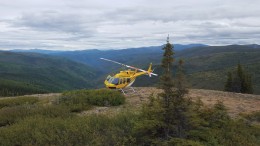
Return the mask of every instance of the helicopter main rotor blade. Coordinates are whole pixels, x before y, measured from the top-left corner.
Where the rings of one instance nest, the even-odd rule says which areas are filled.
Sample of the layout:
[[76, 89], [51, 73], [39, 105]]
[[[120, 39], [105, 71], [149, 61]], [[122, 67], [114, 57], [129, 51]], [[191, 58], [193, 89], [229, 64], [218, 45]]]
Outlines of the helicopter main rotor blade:
[[111, 60], [104, 58], [100, 58], [100, 59], [111, 62], [118, 64], [123, 66], [128, 67], [127, 65], [121, 63]]
[[131, 66], [121, 63], [120, 63], [116, 61], [111, 60], [104, 58], [100, 58], [100, 59], [111, 62], [124, 66], [129, 68], [138, 70], [146, 73], [150, 75], [158, 76], [158, 75], [151, 72], [151, 73], [145, 70]]

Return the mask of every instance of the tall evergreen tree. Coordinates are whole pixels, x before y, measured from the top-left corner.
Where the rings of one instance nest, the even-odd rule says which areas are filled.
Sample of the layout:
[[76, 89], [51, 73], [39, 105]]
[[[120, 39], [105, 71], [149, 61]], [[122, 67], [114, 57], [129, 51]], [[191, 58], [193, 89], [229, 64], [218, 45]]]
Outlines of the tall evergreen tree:
[[237, 65], [237, 69], [236, 72], [232, 73], [234, 74], [233, 76], [231, 72], [228, 73], [228, 78], [225, 84], [225, 91], [228, 91], [242, 93], [247, 93], [252, 94], [253, 92], [252, 82], [251, 75], [244, 70], [240, 63]]
[[195, 129], [199, 126], [201, 121], [198, 117], [198, 114], [194, 111], [195, 107], [190, 99], [184, 97], [186, 93], [188, 93], [185, 76], [184, 77], [183, 64], [184, 62], [180, 59], [175, 80], [173, 80], [172, 74], [174, 57], [173, 59], [173, 46], [169, 42], [169, 36], [167, 39], [167, 44], [163, 48], [164, 52], [162, 62], [163, 73], [160, 78], [160, 87], [163, 91], [162, 93], [158, 94], [157, 98], [150, 98], [150, 102], [143, 107], [140, 118], [140, 121], [135, 124], [134, 128], [134, 132], [137, 138], [136, 141], [142, 145], [163, 145], [159, 143], [163, 141], [172, 142], [178, 142], [179, 139], [183, 139], [187, 138], [190, 130]]
[[246, 78], [244, 70], [243, 70], [241, 65], [240, 62], [237, 66], [237, 75], [239, 80], [238, 84], [240, 84], [238, 86], [240, 87], [239, 92], [244, 93], [245, 93], [246, 88], [246, 84], [245, 80]]
[[187, 84], [186, 78], [185, 78], [183, 66], [184, 62], [181, 58], [178, 63], [178, 67], [176, 77], [176, 81], [175, 85], [178, 93], [180, 97], [183, 97], [185, 93], [186, 94], [188, 93]]
[[162, 93], [158, 96], [162, 97], [163, 100], [162, 105], [164, 109], [164, 113], [163, 114], [165, 126], [163, 129], [164, 133], [164, 138], [168, 139], [170, 136], [169, 137], [170, 131], [170, 124], [173, 119], [172, 118], [174, 117], [171, 117], [170, 105], [173, 100], [174, 93], [173, 90], [174, 84], [172, 76], [172, 71], [174, 59], [173, 58], [173, 53], [174, 55], [173, 48], [174, 48], [172, 44], [169, 43], [169, 37], [168, 35], [166, 45], [162, 48], [164, 51], [164, 52], [161, 65], [163, 69], [163, 73], [160, 78], [160, 88], [163, 89], [163, 93]]
[[227, 80], [225, 84], [225, 91], [233, 92], [232, 91], [232, 73], [230, 72], [228, 72], [228, 76]]
[[188, 99], [184, 99], [185, 94], [189, 93], [188, 92], [186, 80], [184, 73], [183, 65], [184, 61], [183, 60], [179, 60], [178, 65], [175, 83], [176, 90], [175, 91], [173, 98], [172, 106], [170, 106], [170, 109], [175, 120], [171, 124], [176, 126], [176, 130], [172, 132], [175, 132], [175, 134], [173, 134], [173, 136], [181, 138], [185, 138], [186, 136], [187, 131], [189, 130], [192, 125], [191, 124], [192, 119], [194, 115], [191, 114], [194, 114], [190, 111], [191, 105], [191, 101]]
[[244, 87], [245, 85], [244, 92], [245, 93], [247, 93], [252, 94], [253, 92], [252, 79], [251, 75], [247, 73], [245, 76], [245, 80], [244, 83], [245, 81], [244, 85], [245, 83]]
[[166, 46], [162, 48], [164, 51], [164, 52], [161, 65], [163, 69], [163, 73], [161, 77], [160, 78], [160, 82], [161, 84], [160, 89], [161, 87], [164, 91], [165, 92], [160, 95], [162, 96], [164, 100], [164, 104], [165, 108], [169, 107], [171, 95], [173, 94], [173, 89], [174, 85], [172, 75], [173, 62], [174, 62], [173, 56], [174, 54], [173, 50], [174, 46], [169, 43], [169, 37], [168, 35]]
[[174, 48], [169, 42], [169, 36], [167, 39], [167, 43], [163, 49], [164, 51], [162, 62], [163, 73], [160, 79], [161, 84], [160, 88], [163, 89], [163, 93], [159, 94], [159, 95], [162, 99], [162, 106], [164, 109], [163, 115], [164, 119], [164, 122], [165, 126], [163, 127], [164, 135], [164, 139], [168, 139], [172, 137], [177, 137], [182, 138], [186, 136], [185, 131], [188, 126], [187, 127], [188, 122], [189, 124], [187, 114], [189, 103], [183, 98], [187, 91], [186, 87], [184, 83], [185, 79], [182, 66], [183, 62], [182, 59], [179, 63], [179, 65], [177, 73], [176, 84], [175, 82], [176, 88], [174, 88], [174, 84], [172, 74], [173, 64], [174, 60], [173, 55], [174, 55], [173, 48]]

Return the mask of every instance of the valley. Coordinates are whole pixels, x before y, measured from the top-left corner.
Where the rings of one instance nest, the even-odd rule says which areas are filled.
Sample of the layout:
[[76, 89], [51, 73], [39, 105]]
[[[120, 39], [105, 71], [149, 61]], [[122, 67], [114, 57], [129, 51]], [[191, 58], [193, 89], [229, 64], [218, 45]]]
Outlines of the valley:
[[[16, 50], [11, 52], [5, 51], [0, 51], [0, 84], [1, 86], [0, 91], [2, 96], [11, 95], [18, 95], [38, 93], [59, 92], [73, 89], [92, 88], [100, 88], [104, 87], [104, 80], [108, 74], [112, 75], [122, 70], [127, 69], [118, 65], [103, 61], [101, 57], [115, 60], [122, 63], [138, 67], [138, 68], [147, 69], [150, 62], [153, 63], [154, 72], [160, 75], [161, 71], [160, 61], [162, 56], [162, 46], [133, 48], [118, 50], [94, 50], [72, 51], [60, 51], [32, 50], [22, 51]], [[175, 58], [175, 62], [173, 72], [175, 76], [176, 68], [176, 62], [180, 59], [184, 59], [184, 69], [188, 82], [190, 88], [199, 89], [224, 90], [224, 84], [227, 78], [227, 72], [235, 70], [239, 62], [252, 76], [254, 94], [260, 94], [260, 49], [259, 45], [240, 45], [218, 46], [196, 45], [176, 45]], [[134, 86], [141, 87], [148, 87], [157, 86], [160, 78], [156, 77], [141, 76], [135, 83]]]

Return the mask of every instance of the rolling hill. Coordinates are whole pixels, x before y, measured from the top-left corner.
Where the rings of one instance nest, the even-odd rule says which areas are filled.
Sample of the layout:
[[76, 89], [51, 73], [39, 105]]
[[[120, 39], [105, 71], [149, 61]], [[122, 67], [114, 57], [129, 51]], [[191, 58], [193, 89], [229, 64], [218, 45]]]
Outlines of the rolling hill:
[[65, 90], [84, 88], [94, 88], [93, 80], [96, 76], [96, 70], [89, 67], [83, 64], [79, 63], [63, 58], [59, 57], [55, 57], [41, 54], [31, 53], [16, 53], [10, 52], [0, 51], [0, 92], [2, 96], [8, 96], [26, 94], [38, 93], [55, 92], [59, 92]]
[[[254, 93], [260, 94], [260, 45], [229, 45], [227, 46], [197, 46], [189, 48], [181, 49], [176, 49], [174, 56], [177, 60], [181, 58], [185, 61], [185, 70], [189, 81], [192, 88], [208, 89], [219, 90], [223, 90], [227, 72], [235, 69], [237, 64], [241, 63], [244, 67], [253, 77]], [[163, 51], [161, 50], [162, 46], [157, 46], [155, 47], [149, 47], [137, 48], [118, 50], [108, 50], [104, 51], [98, 50], [73, 51], [67, 52], [51, 53], [54, 55], [65, 57], [78, 62], [86, 64], [100, 71], [100, 77], [97, 81], [102, 88], [103, 84], [103, 80], [107, 74], [115, 73], [123, 69], [123, 68], [115, 64], [98, 59], [101, 57], [106, 58], [145, 69], [147, 68], [149, 63], [153, 62], [155, 68], [155, 72], [160, 74], [160, 63]], [[158, 78], [149, 79], [146, 75], [137, 80], [134, 86], [154, 86], [159, 81]]]
[[[184, 68], [191, 88], [207, 89], [218, 90], [223, 90], [224, 86], [224, 82], [226, 81], [228, 71], [235, 70], [238, 63], [241, 63], [246, 70], [251, 74], [253, 79], [254, 93], [256, 94], [260, 94], [260, 57], [259, 59], [260, 51], [260, 47], [252, 47], [252, 45], [243, 46], [241, 45], [232, 45], [228, 46], [210, 46], [201, 48], [201, 47], [194, 48], [188, 49], [181, 51], [176, 51], [175, 57], [177, 61], [180, 58], [185, 61]], [[145, 77], [137, 81], [137, 85], [142, 86], [147, 86], [142, 83], [147, 82], [149, 78]], [[150, 80], [155, 83], [159, 81], [155, 79]], [[158, 73], [161, 69], [156, 69]]]
[[[223, 90], [227, 72], [235, 69], [238, 63], [241, 63], [246, 70], [252, 75], [254, 91], [255, 94], [260, 94], [260, 45], [239, 45], [217, 46], [195, 45], [175, 45], [175, 53], [174, 58], [177, 60], [181, 58], [185, 61], [184, 68], [191, 88], [206, 89], [219, 90]], [[84, 75], [85, 78], [91, 81], [84, 85], [88, 87], [97, 88], [104, 87], [103, 82], [105, 77], [109, 74], [114, 74], [121, 70], [126, 69], [118, 65], [98, 59], [102, 57], [110, 59], [126, 64], [135, 66], [141, 68], [146, 69], [151, 61], [155, 69], [155, 73], [161, 74], [160, 64], [163, 51], [161, 46], [156, 46], [152, 47], [133, 48], [118, 50], [93, 50], [71, 51], [56, 51], [30, 50], [43, 53], [42, 55], [37, 54], [38, 56], [44, 56], [45, 59], [53, 59], [62, 57], [80, 63], [72, 65], [82, 71], [80, 75], [74, 74], [77, 80], [73, 80], [70, 76], [63, 77], [63, 81], [61, 78], [56, 78], [63, 82], [60, 89], [71, 89], [63, 86], [71, 86], [71, 83], [76, 83], [73, 87], [77, 88], [82, 85], [80, 79], [83, 73], [88, 74], [94, 73], [95, 77], [94, 76], [95, 81], [93, 82], [91, 77]], [[160, 78], [156, 77], [150, 78], [147, 76], [142, 76], [135, 82], [134, 86], [156, 86]], [[66, 64], [70, 62], [66, 59], [67, 63], [63, 62], [65, 67], [60, 66], [60, 70], [64, 69], [67, 71], [71, 69], [66, 69]], [[31, 53], [27, 51], [19, 54], [30, 56], [35, 53]], [[83, 64], [88, 65], [87, 70], [85, 66], [80, 68]], [[59, 74], [57, 71], [53, 74]], [[60, 85], [57, 83], [56, 88]], [[36, 68], [34, 68], [36, 73], [37, 74]], [[48, 58], [46, 54], [50, 55]], [[66, 80], [70, 80], [67, 83]], [[57, 59], [61, 61], [62, 59]], [[174, 69], [173, 73], [175, 73]]]

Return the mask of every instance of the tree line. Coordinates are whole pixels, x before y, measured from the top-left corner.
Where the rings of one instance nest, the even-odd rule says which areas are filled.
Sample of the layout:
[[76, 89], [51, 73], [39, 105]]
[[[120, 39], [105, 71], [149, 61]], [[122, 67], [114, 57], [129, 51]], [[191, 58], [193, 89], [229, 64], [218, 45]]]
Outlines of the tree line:
[[239, 63], [236, 70], [232, 72], [228, 72], [227, 77], [227, 81], [226, 81], [224, 90], [227, 91], [231, 92], [244, 93], [252, 94], [253, 93], [252, 76], [244, 69], [240, 63]]

